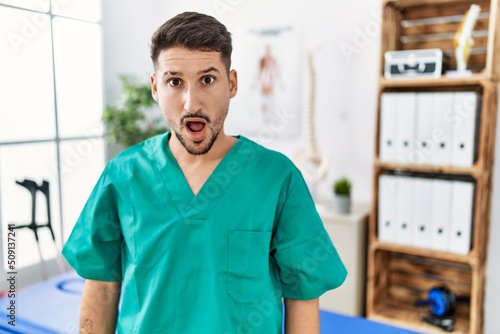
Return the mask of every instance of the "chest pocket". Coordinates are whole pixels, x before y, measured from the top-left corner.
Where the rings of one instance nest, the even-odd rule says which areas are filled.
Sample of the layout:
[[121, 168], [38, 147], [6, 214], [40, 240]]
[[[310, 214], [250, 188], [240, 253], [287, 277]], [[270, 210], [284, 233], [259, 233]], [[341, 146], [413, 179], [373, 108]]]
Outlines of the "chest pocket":
[[227, 286], [227, 293], [236, 303], [251, 303], [260, 302], [272, 298], [273, 286], [269, 266], [269, 259], [271, 232], [237, 231], [230, 231], [229, 236], [228, 275]]

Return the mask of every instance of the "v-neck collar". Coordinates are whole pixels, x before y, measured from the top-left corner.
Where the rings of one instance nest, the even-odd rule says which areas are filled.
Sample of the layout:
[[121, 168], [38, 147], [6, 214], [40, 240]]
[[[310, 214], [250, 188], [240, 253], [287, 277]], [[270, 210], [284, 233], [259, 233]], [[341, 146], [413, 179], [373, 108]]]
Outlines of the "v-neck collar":
[[156, 152], [157, 159], [159, 164], [160, 173], [162, 176], [165, 187], [168, 194], [180, 217], [192, 216], [189, 213], [190, 209], [195, 209], [195, 215], [199, 215], [208, 204], [207, 201], [211, 199], [209, 192], [208, 186], [214, 183], [212, 178], [225, 168], [227, 162], [238, 150], [244, 140], [241, 136], [236, 137], [237, 141], [229, 150], [217, 165], [195, 196], [183, 172], [171, 151], [168, 144], [172, 134], [170, 132], [166, 134], [164, 139], [158, 148], [160, 152]]

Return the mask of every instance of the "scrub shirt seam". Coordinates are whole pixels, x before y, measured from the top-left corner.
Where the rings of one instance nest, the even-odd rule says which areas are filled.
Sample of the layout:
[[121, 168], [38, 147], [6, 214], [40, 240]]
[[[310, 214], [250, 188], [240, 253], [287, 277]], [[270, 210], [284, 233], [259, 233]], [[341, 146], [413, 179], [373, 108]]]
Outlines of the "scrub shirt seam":
[[[293, 184], [287, 192], [287, 197], [283, 204], [282, 208], [279, 214], [278, 221], [277, 225], [284, 222], [281, 221], [281, 217], [283, 212], [290, 197], [290, 195], [296, 187], [297, 187], [300, 180], [300, 178], [301, 177], [297, 178]], [[313, 237], [309, 239], [294, 245], [289, 246], [285, 248], [281, 248], [276, 250], [277, 252], [281, 252], [301, 245], [308, 242], [316, 237], [322, 233], [320, 229], [319, 232], [316, 232]]]
[[294, 190], [298, 183], [299, 179], [298, 177], [297, 179], [287, 192], [286, 194], [286, 198], [279, 213], [277, 221], [278, 221], [278, 226], [281, 221], [281, 217], [284, 209], [290, 197], [290, 193]]
[[[100, 267], [104, 262], [105, 266], [98, 270], [96, 269], [88, 269], [88, 265], [89, 263], [78, 258], [78, 254], [72, 252], [68, 254], [67, 248], [64, 247], [61, 252], [68, 262], [80, 276], [87, 279], [98, 280], [109, 282], [120, 282], [122, 278], [122, 273], [123, 267], [121, 263], [122, 255], [121, 249], [118, 253], [119, 261], [111, 268], [120, 273], [120, 280], [116, 280], [116, 276], [113, 275], [101, 274], [111, 265], [100, 260], [98, 264]], [[110, 173], [114, 163], [112, 161], [107, 163], [101, 175], [101, 179], [98, 183], [99, 187], [99, 193], [102, 193], [104, 189], [108, 188], [113, 197], [111, 208], [111, 215], [107, 215], [106, 221], [110, 223], [113, 228], [119, 229], [119, 242], [124, 243], [121, 227], [120, 217], [116, 211], [118, 204], [118, 197], [119, 195]], [[92, 210], [92, 212], [87, 212], [87, 208], [85, 206], [82, 210], [81, 217], [78, 219], [76, 224], [80, 224], [82, 218], [86, 222], [91, 221], [92, 217], [95, 213], [95, 206]], [[90, 240], [90, 248], [92, 251], [99, 250], [96, 244], [93, 244]], [[94, 205], [97, 206], [102, 202], [100, 201]], [[118, 240], [110, 240], [114, 242]]]
[[316, 287], [305, 290], [295, 290], [299, 293], [294, 293], [291, 291], [287, 291], [287, 288], [283, 289], [283, 297], [286, 298], [305, 300], [315, 299], [318, 298], [326, 292], [332, 290], [336, 289], [343, 285], [346, 280], [348, 275], [348, 272], [342, 262], [342, 266], [340, 269], [344, 272], [340, 274], [344, 277], [332, 284], [328, 284], [324, 282], [315, 286]]
[[[152, 148], [152, 155], [153, 159], [155, 162], [155, 168], [156, 168], [162, 182], [167, 191], [166, 192], [172, 203], [174, 203], [173, 199], [168, 191], [167, 183], [166, 182], [159, 166], [159, 162], [156, 155], [158, 151], [158, 147], [154, 148]], [[180, 217], [183, 217], [183, 214], [180, 213], [176, 205], [172, 205], [177, 212]], [[161, 149], [162, 145], [161, 144], [157, 146], [159, 146]], [[168, 132], [165, 136], [168, 138]], [[168, 142], [167, 140], [167, 144], [168, 146]]]
[[320, 228], [319, 232], [315, 233], [312, 237], [302, 242], [298, 243], [294, 245], [279, 249], [280, 250], [277, 250], [278, 253], [281, 252], [289, 250], [293, 248], [295, 248], [302, 245], [307, 243], [322, 235], [323, 233]]
[[283, 298], [299, 300], [310, 300], [318, 298], [326, 292], [334, 289], [338, 287], [334, 287], [330, 289], [325, 285], [324, 284], [321, 286], [317, 285], [317, 287], [313, 289], [309, 289], [308, 291], [300, 291], [297, 293], [291, 293], [289, 295], [285, 288], [283, 294]]
[[113, 197], [113, 208], [112, 215], [114, 219], [113, 224], [117, 226], [115, 227], [120, 229], [120, 236], [122, 237], [122, 241], [123, 241], [123, 237], [121, 229], [122, 228], [119, 213], [117, 212], [119, 204], [118, 203], [119, 201], [118, 196], [119, 198], [119, 193], [117, 188], [109, 174], [109, 172], [108, 165], [110, 169], [112, 167], [108, 164], [103, 172], [104, 176], [103, 184], [101, 188], [105, 186], [111, 188], [114, 199]]

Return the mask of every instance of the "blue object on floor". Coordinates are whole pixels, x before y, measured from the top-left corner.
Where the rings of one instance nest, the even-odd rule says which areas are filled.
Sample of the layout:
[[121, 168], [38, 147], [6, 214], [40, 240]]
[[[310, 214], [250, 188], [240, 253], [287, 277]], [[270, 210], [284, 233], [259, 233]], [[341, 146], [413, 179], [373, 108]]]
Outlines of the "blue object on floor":
[[419, 333], [384, 324], [361, 317], [356, 317], [320, 310], [320, 320], [321, 326], [320, 333], [323, 334], [417, 334]]
[[79, 311], [80, 307], [81, 295], [84, 279], [80, 277], [73, 271], [71, 271], [17, 291], [15, 299], [16, 311], [16, 316], [15, 327], [8, 324], [9, 306], [10, 300], [7, 296], [0, 300], [0, 333], [25, 334], [55, 334], [78, 333]]
[[[17, 291], [16, 296], [16, 327], [8, 325], [8, 309], [10, 299], [5, 297], [0, 300], [0, 334], [6, 333], [13, 334], [59, 334], [78, 333], [79, 311], [84, 279], [79, 276], [72, 271]], [[344, 315], [321, 310], [320, 314], [321, 328], [321, 334], [418, 334], [411, 331], [383, 324], [363, 318]]]

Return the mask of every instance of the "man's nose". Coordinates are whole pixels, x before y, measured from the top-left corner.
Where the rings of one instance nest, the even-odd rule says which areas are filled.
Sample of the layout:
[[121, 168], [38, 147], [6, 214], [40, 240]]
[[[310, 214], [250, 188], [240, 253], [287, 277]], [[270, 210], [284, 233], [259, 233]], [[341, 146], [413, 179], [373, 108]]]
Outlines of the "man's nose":
[[184, 98], [184, 108], [187, 112], [194, 113], [195, 113], [201, 109], [201, 104], [200, 95], [196, 87], [197, 86], [188, 86], [187, 90], [185, 91]]

